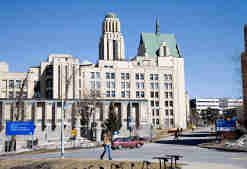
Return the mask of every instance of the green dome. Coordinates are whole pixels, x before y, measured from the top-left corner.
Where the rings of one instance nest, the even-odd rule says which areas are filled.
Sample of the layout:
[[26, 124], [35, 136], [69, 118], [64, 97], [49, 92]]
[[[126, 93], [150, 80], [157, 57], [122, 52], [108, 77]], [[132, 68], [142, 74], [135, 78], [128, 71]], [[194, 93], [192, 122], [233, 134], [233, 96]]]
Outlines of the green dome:
[[112, 13], [108, 13], [105, 17], [106, 18], [117, 18], [116, 14]]

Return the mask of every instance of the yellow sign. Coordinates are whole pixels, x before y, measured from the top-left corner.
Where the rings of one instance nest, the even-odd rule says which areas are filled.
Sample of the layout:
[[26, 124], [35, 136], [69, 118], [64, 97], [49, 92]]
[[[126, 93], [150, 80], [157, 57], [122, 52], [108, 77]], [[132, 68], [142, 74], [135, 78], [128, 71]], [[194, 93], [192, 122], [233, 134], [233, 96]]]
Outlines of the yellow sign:
[[75, 136], [76, 136], [77, 132], [76, 129], [73, 129], [72, 131], [72, 135]]

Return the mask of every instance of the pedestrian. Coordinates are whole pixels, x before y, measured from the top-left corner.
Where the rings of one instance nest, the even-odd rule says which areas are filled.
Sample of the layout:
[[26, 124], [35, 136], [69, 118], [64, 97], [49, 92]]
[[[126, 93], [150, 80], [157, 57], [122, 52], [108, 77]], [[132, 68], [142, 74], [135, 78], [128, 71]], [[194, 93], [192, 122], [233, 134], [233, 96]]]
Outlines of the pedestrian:
[[106, 152], [107, 152], [108, 156], [108, 159], [111, 160], [112, 160], [111, 149], [111, 144], [110, 133], [108, 132], [106, 133], [104, 133], [104, 150], [100, 157], [100, 158], [102, 161]]
[[183, 129], [182, 127], [180, 130], [180, 135], [182, 135]]
[[178, 130], [176, 130], [174, 134], [174, 140], [177, 140], [178, 138]]

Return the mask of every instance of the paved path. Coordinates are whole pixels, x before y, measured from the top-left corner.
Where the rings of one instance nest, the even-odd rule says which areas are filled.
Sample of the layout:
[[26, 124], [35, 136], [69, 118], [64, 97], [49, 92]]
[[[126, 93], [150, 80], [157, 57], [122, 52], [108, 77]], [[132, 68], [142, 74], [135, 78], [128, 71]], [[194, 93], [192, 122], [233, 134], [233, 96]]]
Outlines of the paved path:
[[[190, 145], [174, 144], [173, 138], [172, 136], [167, 138], [163, 139], [156, 143], [145, 144], [142, 148], [138, 149], [133, 149], [119, 150], [113, 151], [113, 160], [134, 160], [139, 161], [148, 160], [152, 160], [152, 157], [159, 155], [166, 154], [179, 154], [185, 157], [180, 162], [188, 164], [182, 168], [185, 169], [247, 169], [247, 153], [226, 152], [208, 149], [200, 148], [198, 146]], [[98, 159], [104, 148], [95, 148], [93, 149], [88, 149], [69, 151], [65, 151], [65, 158], [77, 158]], [[52, 158], [59, 158], [59, 153], [46, 153], [48, 154], [24, 155], [12, 156], [11, 159], [18, 159], [22, 158], [29, 159]], [[198, 138], [201, 140], [201, 137], [191, 137], [186, 140], [194, 140]], [[1, 158], [9, 158], [7, 157], [0, 157]], [[189, 134], [188, 132], [183, 134]]]

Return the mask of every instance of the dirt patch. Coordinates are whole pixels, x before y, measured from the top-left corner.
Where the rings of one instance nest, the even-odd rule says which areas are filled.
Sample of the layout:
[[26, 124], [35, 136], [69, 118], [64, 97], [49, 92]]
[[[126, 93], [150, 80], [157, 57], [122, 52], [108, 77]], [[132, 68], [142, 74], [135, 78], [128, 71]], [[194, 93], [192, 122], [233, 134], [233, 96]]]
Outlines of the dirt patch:
[[[42, 160], [7, 160], [1, 161], [0, 165], [0, 169], [133, 169], [142, 169], [143, 167], [143, 162], [120, 161], [99, 160], [95, 160], [77, 159], [44, 159]], [[159, 163], [151, 163], [149, 169], [155, 169], [159, 168]], [[144, 168], [147, 168], [146, 164]], [[181, 164], [177, 164], [180, 165], [181, 167]]]

